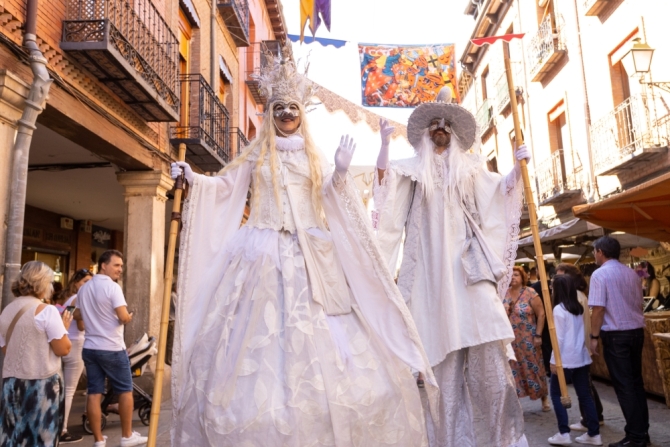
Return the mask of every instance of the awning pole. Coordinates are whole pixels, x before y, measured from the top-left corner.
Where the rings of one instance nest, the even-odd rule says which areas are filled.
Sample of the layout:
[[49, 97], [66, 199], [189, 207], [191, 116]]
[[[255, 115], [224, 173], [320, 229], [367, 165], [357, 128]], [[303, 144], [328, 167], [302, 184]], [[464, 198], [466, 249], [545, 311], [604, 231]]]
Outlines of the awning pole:
[[[524, 194], [528, 205], [530, 222], [534, 245], [538, 273], [540, 278], [548, 330], [550, 335], [561, 393], [561, 402], [565, 408], [571, 408], [571, 401], [567, 388], [553, 317], [553, 312], [545, 268], [534, 200], [527, 168], [527, 163], [525, 159], [519, 161], [524, 185]], [[515, 89], [511, 67], [509, 47], [509, 42], [503, 42], [504, 64], [509, 91], [510, 103], [513, 117], [516, 147], [523, 145], [523, 137], [520, 126]]]

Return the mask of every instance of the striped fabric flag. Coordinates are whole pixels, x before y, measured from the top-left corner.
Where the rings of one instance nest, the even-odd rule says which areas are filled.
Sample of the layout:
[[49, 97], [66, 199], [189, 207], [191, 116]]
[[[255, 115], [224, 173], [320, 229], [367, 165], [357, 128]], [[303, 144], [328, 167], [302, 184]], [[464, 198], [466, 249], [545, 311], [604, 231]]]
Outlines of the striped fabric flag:
[[330, 32], [331, 20], [331, 0], [300, 0], [301, 32], [301, 43], [304, 39], [304, 30], [308, 19], [310, 23], [309, 26], [313, 38], [322, 21]]
[[502, 40], [506, 42], [509, 42], [514, 39], [518, 38], [522, 38], [526, 33], [522, 33], [518, 34], [510, 34], [499, 36], [494, 36], [482, 38], [471, 39], [472, 44], [479, 47], [486, 45], [492, 44], [499, 40]]

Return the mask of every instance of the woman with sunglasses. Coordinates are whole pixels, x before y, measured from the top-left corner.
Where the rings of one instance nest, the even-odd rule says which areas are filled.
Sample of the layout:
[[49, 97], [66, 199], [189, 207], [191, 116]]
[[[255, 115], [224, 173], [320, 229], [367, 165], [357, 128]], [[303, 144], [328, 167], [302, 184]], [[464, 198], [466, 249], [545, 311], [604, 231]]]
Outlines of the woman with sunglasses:
[[[68, 419], [73, 399], [79, 380], [84, 368], [84, 363], [82, 358], [82, 354], [84, 339], [84, 324], [82, 320], [76, 320], [70, 325], [68, 335], [72, 343], [72, 347], [69, 354], [63, 357], [63, 376], [65, 392], [65, 405], [63, 425], [63, 431], [60, 438], [60, 444], [66, 444], [78, 442], [82, 440], [82, 436], [70, 434], [67, 430]], [[86, 269], [82, 269], [75, 272], [70, 280], [66, 289], [64, 289], [61, 295], [61, 299], [64, 300], [63, 307], [76, 306], [77, 293], [81, 287], [92, 278], [92, 273]]]

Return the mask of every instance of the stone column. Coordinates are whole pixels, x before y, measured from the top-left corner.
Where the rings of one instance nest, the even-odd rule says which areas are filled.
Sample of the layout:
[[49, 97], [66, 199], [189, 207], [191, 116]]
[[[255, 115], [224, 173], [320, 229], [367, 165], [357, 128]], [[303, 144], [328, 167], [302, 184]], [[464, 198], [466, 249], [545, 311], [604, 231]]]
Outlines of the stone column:
[[4, 264], [6, 236], [6, 225], [8, 206], [8, 199], [10, 191], [10, 171], [12, 164], [12, 152], [16, 135], [17, 122], [21, 117], [30, 88], [30, 84], [22, 80], [15, 74], [5, 69], [0, 69], [0, 221], [3, 225], [0, 229], [0, 291], [4, 282]]
[[124, 258], [125, 262], [123, 280], [124, 291], [129, 310], [134, 311], [133, 320], [126, 328], [126, 343], [130, 344], [145, 332], [158, 338], [159, 334], [163, 289], [165, 248], [166, 242], [165, 238], [166, 194], [172, 187], [173, 183], [168, 174], [158, 171], [119, 172], [116, 177], [125, 190]]

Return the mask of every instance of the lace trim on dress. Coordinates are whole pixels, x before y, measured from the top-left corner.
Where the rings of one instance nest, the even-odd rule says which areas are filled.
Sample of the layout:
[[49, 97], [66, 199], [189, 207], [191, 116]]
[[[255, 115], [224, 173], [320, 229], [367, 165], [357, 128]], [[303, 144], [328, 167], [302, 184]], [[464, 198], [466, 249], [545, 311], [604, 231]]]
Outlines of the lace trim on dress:
[[[177, 292], [178, 296], [186, 296], [186, 286], [189, 282], [188, 274], [189, 270], [187, 267], [191, 261], [191, 255], [192, 251], [189, 246], [192, 239], [192, 227], [194, 217], [196, 214], [197, 200], [190, 200], [194, 197], [200, 197], [201, 182], [195, 181], [190, 187], [189, 195], [186, 198], [182, 210], [182, 230], [180, 238], [181, 241], [179, 249], [179, 253], [186, 254], [178, 257], [178, 271], [181, 277], [177, 287]], [[180, 417], [181, 406], [180, 397], [180, 393], [182, 389], [183, 379], [181, 372], [182, 367], [181, 336], [183, 329], [185, 318], [176, 318], [175, 322], [173, 350], [172, 356], [174, 365], [179, 365], [179, 368], [172, 368], [172, 393], [173, 399], [176, 399], [177, 405], [174, 406], [171, 437], [174, 439], [174, 429]], [[184, 310], [182, 308], [184, 300], [177, 300], [176, 305], [176, 312], [177, 316], [181, 315]]]
[[501, 185], [504, 189], [505, 197], [505, 223], [507, 230], [505, 249], [502, 260], [507, 268], [507, 271], [503, 278], [498, 282], [498, 294], [501, 300], [504, 300], [512, 275], [517, 255], [520, 227], [520, 219], [523, 209], [523, 183], [513, 170], [504, 180]]
[[350, 221], [366, 253], [372, 258], [375, 276], [380, 280], [386, 294], [399, 310], [405, 323], [410, 339], [420, 351], [426, 369], [424, 373], [429, 385], [426, 389], [429, 398], [430, 410], [434, 420], [439, 421], [438, 403], [439, 399], [439, 389], [429, 361], [422, 344], [417, 328], [400, 292], [396, 286], [393, 277], [386, 267], [380, 251], [376, 244], [369, 221], [363, 218], [365, 211], [362, 203], [354, 186], [355, 182], [352, 178], [346, 182], [341, 180], [338, 175], [332, 177], [333, 186], [343, 204]]

